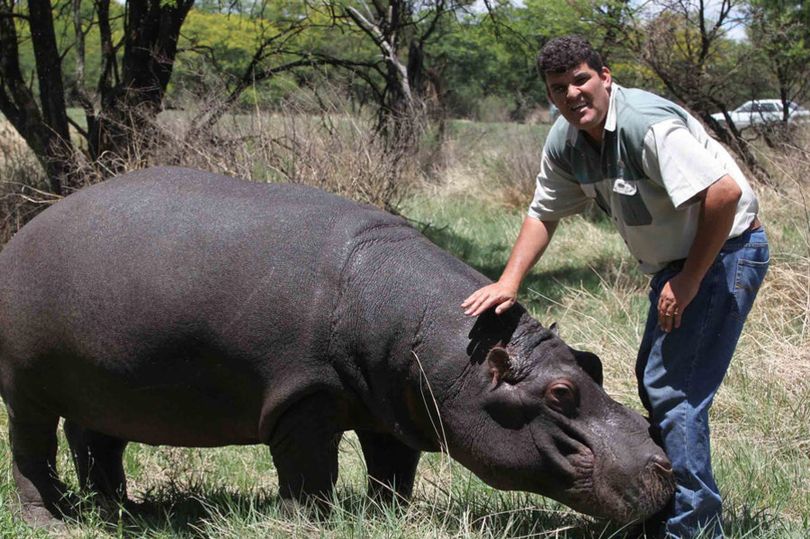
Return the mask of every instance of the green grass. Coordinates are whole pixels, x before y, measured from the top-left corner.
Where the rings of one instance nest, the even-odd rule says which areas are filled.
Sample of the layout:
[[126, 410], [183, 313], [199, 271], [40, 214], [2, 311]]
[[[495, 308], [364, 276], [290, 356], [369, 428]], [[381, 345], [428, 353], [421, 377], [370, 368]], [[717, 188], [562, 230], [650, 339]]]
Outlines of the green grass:
[[[622, 538], [623, 532], [539, 496], [495, 491], [442, 454], [422, 455], [413, 502], [395, 507], [378, 507], [365, 497], [365, 472], [357, 439], [349, 432], [340, 446], [340, 478], [329, 517], [318, 519], [304, 511], [290, 516], [279, 507], [275, 471], [267, 448], [257, 446], [213, 449], [157, 448], [130, 443], [125, 458], [131, 496], [140, 506], [131, 514], [87, 505], [79, 521], [67, 524], [70, 537], [224, 537], [436, 537], [508, 538], [517, 537]], [[802, 196], [810, 198], [807, 180], [791, 182], [786, 192], [760, 188], [763, 216], [772, 244], [772, 265], [712, 412], [714, 462], [718, 482], [725, 497], [729, 538], [807, 538], [810, 534], [810, 335], [808, 292], [810, 284], [810, 238]], [[597, 352], [604, 362], [607, 392], [623, 404], [639, 409], [632, 369], [645, 318], [648, 278], [639, 272], [619, 237], [605, 220], [578, 217], [563, 221], [550, 248], [521, 289], [521, 300], [544, 325], [557, 320], [562, 336], [571, 345]], [[524, 210], [498, 195], [505, 182], [492, 173], [509, 176], [505, 145], [516, 137], [541, 138], [546, 128], [458, 122], [450, 125], [451, 167], [437, 180], [412, 193], [399, 210], [431, 239], [491, 278], [498, 278], [522, 222]], [[23, 526], [10, 511], [15, 497], [6, 436], [0, 437], [0, 537], [48, 537]], [[67, 484], [77, 487], [65, 442], [61, 437], [58, 465]], [[6, 416], [0, 413], [0, 431], [6, 432]]]

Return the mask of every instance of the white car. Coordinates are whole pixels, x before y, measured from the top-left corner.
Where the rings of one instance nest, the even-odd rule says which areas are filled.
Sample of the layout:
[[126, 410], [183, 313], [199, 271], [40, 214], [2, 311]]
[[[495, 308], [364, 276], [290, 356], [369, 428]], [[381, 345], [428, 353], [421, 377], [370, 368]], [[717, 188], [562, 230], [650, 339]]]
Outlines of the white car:
[[[728, 114], [737, 128], [741, 130], [751, 127], [771, 125], [780, 123], [783, 118], [782, 100], [777, 99], [750, 100]], [[810, 111], [798, 105], [794, 102], [788, 101], [789, 114], [787, 123], [792, 124], [810, 121]], [[715, 113], [710, 116], [722, 124], [726, 122], [725, 118], [722, 113]]]

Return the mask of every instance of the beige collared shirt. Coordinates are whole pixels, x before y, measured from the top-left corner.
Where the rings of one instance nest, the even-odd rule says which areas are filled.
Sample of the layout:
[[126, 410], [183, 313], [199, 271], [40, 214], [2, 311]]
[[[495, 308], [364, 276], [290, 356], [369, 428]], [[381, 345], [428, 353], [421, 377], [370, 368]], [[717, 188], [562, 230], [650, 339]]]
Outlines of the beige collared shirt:
[[700, 207], [696, 195], [728, 173], [740, 186], [742, 193], [729, 237], [735, 237], [747, 229], [757, 212], [757, 200], [741, 170], [726, 150], [710, 136], [696, 119], [669, 101], [640, 90], [628, 90], [614, 84], [605, 125], [605, 136], [601, 150], [592, 146], [579, 131], [561, 117], [552, 129], [544, 147], [535, 195], [528, 212], [530, 216], [543, 220], [553, 220], [582, 211], [594, 199], [610, 216], [643, 271], [652, 274], [673, 261], [685, 258], [694, 240]]

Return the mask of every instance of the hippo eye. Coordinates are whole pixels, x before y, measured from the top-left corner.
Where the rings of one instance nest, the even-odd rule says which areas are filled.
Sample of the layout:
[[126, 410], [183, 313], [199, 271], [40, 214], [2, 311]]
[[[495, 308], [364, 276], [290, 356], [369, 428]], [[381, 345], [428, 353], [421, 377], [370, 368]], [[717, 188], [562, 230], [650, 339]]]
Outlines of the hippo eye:
[[559, 380], [551, 383], [546, 389], [545, 398], [548, 405], [552, 408], [568, 416], [575, 415], [578, 404], [577, 392], [573, 384], [567, 380]]

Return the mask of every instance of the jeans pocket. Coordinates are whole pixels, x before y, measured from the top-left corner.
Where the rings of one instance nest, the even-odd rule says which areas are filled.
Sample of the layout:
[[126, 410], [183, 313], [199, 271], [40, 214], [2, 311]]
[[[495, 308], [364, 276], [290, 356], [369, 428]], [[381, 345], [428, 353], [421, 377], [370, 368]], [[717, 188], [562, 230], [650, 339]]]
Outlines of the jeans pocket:
[[765, 247], [763, 255], [760, 259], [739, 258], [737, 262], [737, 268], [735, 277], [734, 294], [736, 302], [736, 310], [733, 314], [738, 320], [744, 320], [748, 314], [753, 304], [755, 298], [767, 272], [769, 264], [769, 259], [767, 249]]

